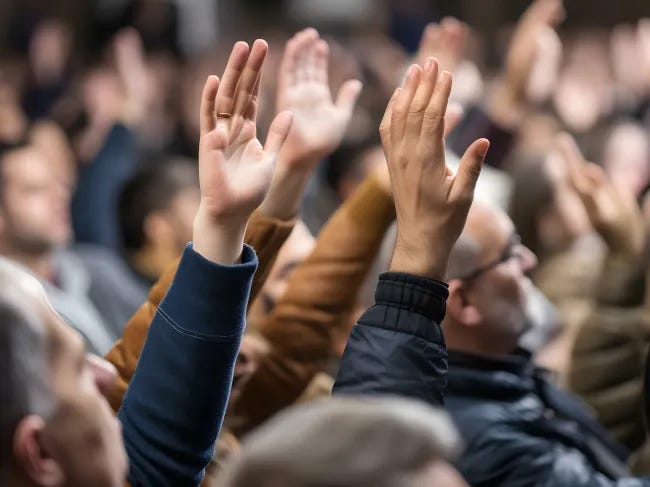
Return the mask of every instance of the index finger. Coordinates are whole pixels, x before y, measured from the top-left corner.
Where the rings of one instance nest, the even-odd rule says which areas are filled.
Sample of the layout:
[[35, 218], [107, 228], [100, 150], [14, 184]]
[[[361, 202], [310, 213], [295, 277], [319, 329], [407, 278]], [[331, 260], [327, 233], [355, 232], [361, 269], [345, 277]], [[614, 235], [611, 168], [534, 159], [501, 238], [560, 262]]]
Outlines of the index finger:
[[203, 89], [200, 111], [200, 131], [202, 135], [214, 129], [215, 127], [215, 99], [219, 86], [220, 81], [218, 77], [214, 75], [209, 75]]

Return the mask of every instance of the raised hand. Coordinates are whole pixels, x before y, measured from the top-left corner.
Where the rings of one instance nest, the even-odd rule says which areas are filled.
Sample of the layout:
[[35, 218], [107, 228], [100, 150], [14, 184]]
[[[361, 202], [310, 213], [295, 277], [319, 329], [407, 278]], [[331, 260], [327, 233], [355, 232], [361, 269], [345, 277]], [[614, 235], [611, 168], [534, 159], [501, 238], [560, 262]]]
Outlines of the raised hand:
[[435, 23], [429, 23], [423, 32], [415, 59], [416, 63], [422, 66], [428, 57], [435, 57], [438, 61], [440, 69], [453, 73], [460, 62], [464, 53], [469, 28], [466, 24], [452, 17], [445, 17], [439, 24]]
[[478, 139], [466, 150], [456, 174], [446, 165], [444, 139], [445, 115], [452, 82], [451, 73], [444, 71], [438, 73], [438, 63], [429, 57], [422, 68], [415, 64], [409, 68], [402, 87], [397, 89], [389, 103], [380, 126], [380, 133], [390, 173], [398, 225], [398, 235], [391, 270], [422, 275], [441, 280], [445, 277], [451, 250], [463, 229], [472, 200], [474, 190], [489, 143], [486, 139]]
[[328, 75], [329, 49], [327, 42], [320, 38], [318, 32], [311, 27], [298, 33], [287, 43], [279, 73], [277, 104], [278, 110], [290, 110], [294, 115], [294, 121], [289, 135], [280, 155], [279, 164], [312, 166], [335, 150], [341, 142], [351, 118], [354, 107], [362, 86], [358, 80], [348, 80], [341, 86], [334, 102], [329, 86]]
[[119, 32], [116, 36], [114, 42], [115, 57], [117, 72], [123, 87], [125, 98], [124, 116], [127, 123], [140, 123], [148, 113], [153, 102], [150, 84], [150, 76], [147, 70], [144, 47], [139, 34], [135, 29], [128, 28]]
[[632, 257], [639, 257], [643, 252], [646, 240], [646, 233], [644, 221], [641, 211], [632, 193], [623, 186], [611, 182], [602, 167], [585, 160], [573, 137], [565, 133], [558, 136], [558, 144], [562, 155], [566, 162], [572, 184], [583, 203], [593, 226], [600, 234], [606, 242], [612, 253]]
[[194, 249], [209, 260], [229, 264], [237, 262], [240, 257], [245, 229], [249, 216], [263, 201], [271, 182], [275, 161], [291, 127], [292, 117], [289, 112], [280, 112], [272, 122], [264, 147], [256, 137], [257, 99], [262, 67], [269, 48], [264, 40], [256, 40], [251, 49], [245, 42], [238, 42], [234, 46], [221, 80], [215, 76], [208, 77], [202, 95], [200, 118], [199, 174], [200, 178], [201, 201], [194, 225]]
[[[503, 125], [515, 125], [519, 120], [526, 98], [527, 90], [533, 74], [537, 73], [534, 90], [539, 91], [540, 77], [556, 79], [559, 66], [559, 57], [561, 53], [561, 45], [553, 29], [561, 22], [564, 16], [562, 0], [534, 0], [520, 19], [516, 27], [507, 51], [505, 69], [502, 77], [497, 84], [492, 98], [490, 107], [493, 118]], [[534, 69], [538, 61], [543, 61], [538, 69]], [[540, 59], [540, 55], [549, 57], [553, 59]], [[545, 87], [542, 91], [549, 93], [549, 88]], [[548, 85], [545, 80], [541, 83]]]
[[276, 171], [269, 194], [259, 210], [266, 215], [283, 220], [292, 219], [297, 215], [306, 185], [318, 162], [331, 153], [339, 146], [350, 121], [355, 103], [361, 89], [361, 83], [356, 80], [348, 80], [341, 86], [335, 102], [332, 98], [328, 80], [329, 47], [320, 37], [315, 29], [309, 28], [296, 34], [287, 44], [279, 72], [277, 105], [279, 110], [290, 110], [293, 115], [293, 123], [287, 139], [280, 152]]
[[506, 62], [506, 82], [509, 88], [513, 90], [515, 95], [520, 96], [524, 95], [527, 83], [535, 62], [538, 53], [539, 35], [543, 33], [545, 29], [553, 28], [559, 24], [564, 15], [562, 0], [535, 0], [524, 13], [517, 25], [509, 46]]

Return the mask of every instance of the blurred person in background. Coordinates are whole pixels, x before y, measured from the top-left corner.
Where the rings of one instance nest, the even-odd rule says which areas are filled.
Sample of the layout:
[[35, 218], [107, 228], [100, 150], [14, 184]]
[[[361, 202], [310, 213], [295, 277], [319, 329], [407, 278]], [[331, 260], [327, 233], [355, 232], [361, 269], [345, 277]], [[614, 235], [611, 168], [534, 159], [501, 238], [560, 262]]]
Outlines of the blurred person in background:
[[397, 398], [376, 398], [364, 400], [339, 397], [305, 406], [290, 408], [275, 417], [244, 440], [241, 451], [226, 464], [221, 485], [225, 487], [271, 486], [284, 485], [295, 487], [341, 487], [354, 485], [360, 487], [415, 487], [429, 485], [444, 487], [463, 487], [467, 485], [450, 463], [455, 459], [460, 445], [453, 427], [444, 413], [431, 409], [423, 403]]
[[[5, 259], [0, 262], [0, 310], [3, 320], [0, 330], [4, 378], [0, 391], [4, 403], [0, 417], [0, 475], [7, 486], [97, 486], [120, 487], [128, 480], [133, 487], [152, 485], [199, 485], [212, 453], [228, 400], [234, 363], [245, 324], [244, 311], [257, 265], [255, 250], [243, 244], [244, 230], [251, 213], [262, 201], [272, 181], [274, 160], [289, 131], [292, 116], [285, 111], [276, 118], [264, 149], [255, 136], [255, 112], [248, 110], [255, 81], [267, 50], [265, 41], [257, 41], [252, 53], [244, 42], [236, 44], [232, 52], [258, 69], [230, 90], [214, 75], [206, 81], [202, 109], [202, 133], [200, 162], [201, 198], [191, 242], [184, 251], [174, 285], [158, 310], [137, 370], [137, 374], [116, 420], [103, 396], [111, 385], [103, 382], [85, 358], [83, 341], [50, 306], [41, 287], [31, 275]], [[231, 137], [235, 124], [214, 116], [215, 104], [242, 117], [248, 136]], [[226, 80], [240, 77], [232, 66], [223, 74]], [[236, 97], [240, 102], [236, 108], [226, 105]], [[245, 147], [255, 146], [257, 150], [241, 151]]]
[[119, 221], [124, 252], [128, 263], [140, 283], [142, 301], [146, 300], [146, 293], [170, 263], [176, 260], [191, 237], [194, 216], [199, 204], [198, 172], [195, 163], [190, 159], [176, 158], [152, 165], [141, 170], [122, 188], [118, 206]]
[[56, 172], [57, 167], [42, 150], [34, 145], [26, 144], [5, 148], [0, 155], [0, 254], [24, 265], [41, 280], [54, 307], [83, 335], [92, 351], [103, 355], [120, 335], [126, 319], [139, 306], [133, 283], [122, 261], [110, 252], [102, 248], [89, 246], [70, 246], [72, 237], [70, 214], [71, 183], [64, 174]]
[[577, 333], [571, 356], [568, 386], [582, 397], [595, 412], [597, 417], [613, 436], [636, 454], [631, 460], [636, 471], [645, 474], [649, 473], [650, 455], [647, 449], [640, 450], [645, 440], [643, 409], [643, 362], [650, 339], [648, 326], [649, 312], [647, 297], [648, 259], [648, 224], [644, 219], [632, 188], [621, 179], [609, 178], [603, 167], [586, 161], [574, 140], [568, 134], [560, 136], [560, 146], [568, 167], [572, 183], [585, 207], [591, 223], [603, 240], [607, 250], [599, 270], [599, 276], [589, 312]]
[[560, 384], [566, 384], [570, 355], [574, 337], [590, 310], [600, 273], [599, 269], [604, 255], [604, 250], [600, 240], [594, 233], [583, 204], [573, 186], [566, 161], [557, 150], [526, 158], [517, 154], [519, 167], [514, 170], [514, 180], [509, 212], [524, 244], [538, 256], [539, 264], [531, 273], [531, 279], [557, 308], [561, 317], [561, 327], [548, 345], [538, 352], [536, 359], [538, 363], [558, 373]]

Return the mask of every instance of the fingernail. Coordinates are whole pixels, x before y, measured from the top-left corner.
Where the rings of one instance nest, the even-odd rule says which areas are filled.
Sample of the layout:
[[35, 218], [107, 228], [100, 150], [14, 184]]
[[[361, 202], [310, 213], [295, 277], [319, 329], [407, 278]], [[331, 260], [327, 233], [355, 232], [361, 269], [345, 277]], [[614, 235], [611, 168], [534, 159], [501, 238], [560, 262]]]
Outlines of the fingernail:
[[486, 156], [490, 146], [490, 143], [488, 139], [485, 139], [486, 143], [485, 142], [484, 148], [481, 155], [482, 160], [484, 160]]
[[433, 62], [432, 58], [427, 58], [425, 61], [424, 66], [424, 70], [425, 72], [429, 72], [431, 70]]

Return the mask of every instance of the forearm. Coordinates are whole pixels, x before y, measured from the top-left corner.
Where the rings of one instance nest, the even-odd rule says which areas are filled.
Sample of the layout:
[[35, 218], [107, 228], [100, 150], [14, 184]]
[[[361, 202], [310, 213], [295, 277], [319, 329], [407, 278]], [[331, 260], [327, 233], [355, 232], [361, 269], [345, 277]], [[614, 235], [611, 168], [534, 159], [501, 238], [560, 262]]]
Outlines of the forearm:
[[433, 405], [442, 405], [446, 387], [447, 355], [445, 342], [440, 324], [444, 317], [446, 300], [448, 293], [446, 283], [402, 273], [386, 273], [381, 276], [376, 293], [376, 304], [366, 311], [352, 331], [341, 364], [339, 374], [334, 387], [334, 394], [397, 394], [421, 399]]
[[393, 221], [395, 214], [394, 205], [389, 194], [382, 189], [372, 176], [362, 184], [354, 194], [335, 213], [321, 231], [311, 254], [293, 271], [286, 290], [278, 302], [269, 320], [262, 324], [259, 329], [267, 340], [285, 350], [292, 342], [291, 337], [300, 336], [317, 328], [325, 335], [331, 332], [331, 328], [340, 322], [341, 315], [349, 313], [357, 303], [358, 292], [378, 252], [386, 232]]
[[[121, 405], [123, 397], [134, 372], [157, 308], [171, 284], [179, 264], [178, 260], [169, 264], [150, 291], [146, 302], [139, 308], [126, 325], [122, 338], [117, 341], [105, 358], [117, 368], [118, 378], [116, 385], [108, 394], [109, 400], [113, 408], [116, 412]], [[244, 240], [246, 244], [255, 249], [259, 262], [253, 281], [249, 303], [256, 297], [264, 282], [280, 248], [293, 229], [293, 221], [282, 221], [264, 216], [259, 211], [252, 214], [248, 224]]]
[[391, 198], [379, 185], [374, 178], [369, 178], [332, 217], [320, 234], [312, 254], [293, 271], [286, 291], [267, 320], [259, 325], [258, 330], [271, 345], [272, 350], [249, 380], [232, 406], [233, 428], [239, 434], [247, 432], [296, 400], [303, 392], [314, 376], [324, 368], [332, 352], [332, 339], [336, 332], [347, 328], [350, 314], [357, 301], [359, 289], [367, 275], [387, 230], [394, 218], [394, 206]]
[[99, 153], [91, 164], [82, 169], [78, 186], [72, 202], [72, 212], [75, 234], [78, 240], [85, 242], [98, 244], [117, 249], [120, 245], [120, 241], [116, 210], [119, 190], [123, 183], [131, 176], [135, 169], [137, 154], [135, 136], [129, 128], [121, 124], [115, 124], [110, 131]]
[[203, 470], [212, 456], [214, 444], [223, 419], [231, 385], [234, 366], [245, 324], [245, 311], [257, 262], [254, 251], [249, 247], [244, 247], [241, 264], [230, 266], [217, 265], [206, 260], [190, 248], [186, 249], [173, 282], [165, 298], [158, 308], [132, 380], [119, 413], [123, 426], [124, 439], [131, 466], [131, 481], [133, 485], [198, 485], [203, 475]]
[[[305, 189], [314, 170], [309, 169], [288, 169], [283, 166], [287, 166], [279, 161], [277, 169], [275, 173], [267, 195], [259, 209], [262, 214], [266, 216], [283, 220], [288, 220], [295, 219], [299, 213], [300, 207]], [[316, 165], [311, 163], [302, 163], [300, 167], [305, 167], [310, 168]]]

